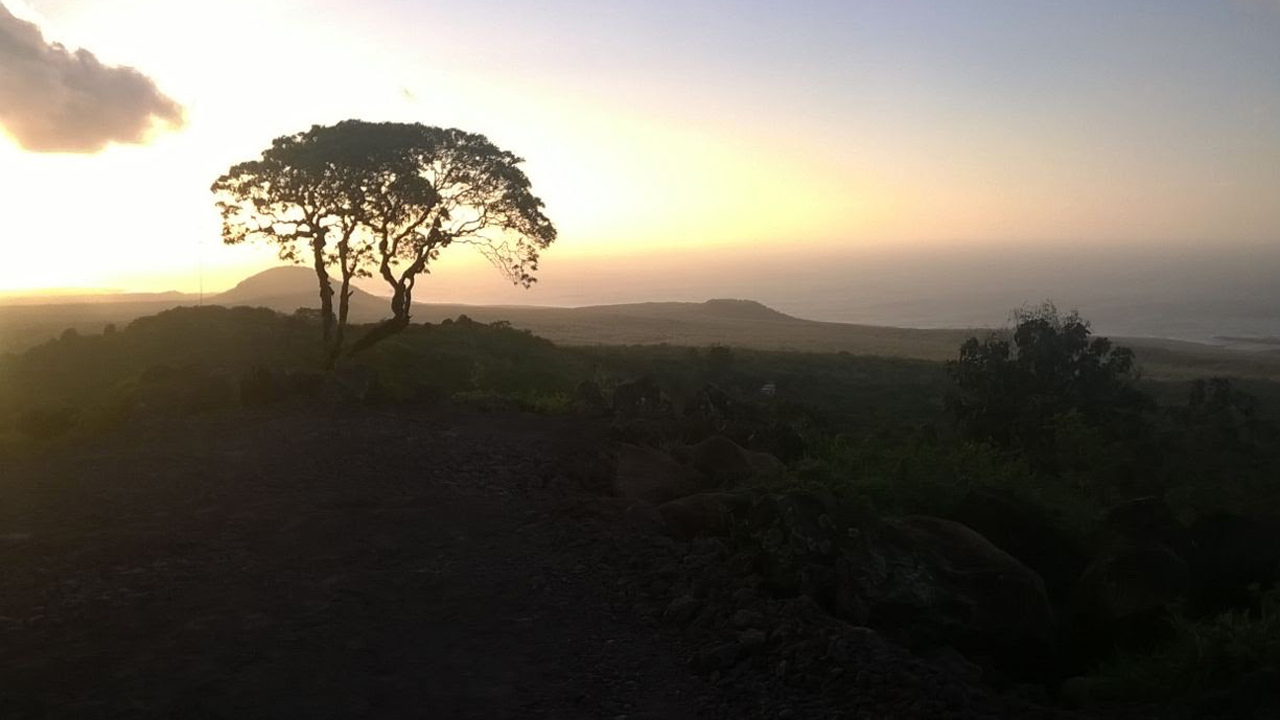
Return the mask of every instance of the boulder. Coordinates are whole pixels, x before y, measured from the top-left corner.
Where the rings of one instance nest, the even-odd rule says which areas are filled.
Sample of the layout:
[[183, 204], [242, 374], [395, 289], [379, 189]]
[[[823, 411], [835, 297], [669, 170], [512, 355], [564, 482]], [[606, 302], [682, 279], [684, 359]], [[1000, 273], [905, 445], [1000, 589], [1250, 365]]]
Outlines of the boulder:
[[678, 459], [694, 467], [708, 477], [724, 486], [730, 486], [748, 478], [780, 472], [784, 467], [780, 460], [767, 453], [749, 451], [722, 435], [714, 435], [694, 445], [678, 447], [672, 452]]
[[761, 452], [747, 451], [748, 460], [757, 475], [774, 475], [782, 472], [786, 467], [784, 463], [776, 457], [766, 452]]
[[1055, 655], [1055, 620], [1043, 581], [1036, 573], [968, 527], [952, 521], [921, 516], [881, 520], [862, 504], [841, 502], [826, 494], [796, 490], [760, 497], [745, 517], [744, 528], [758, 543], [760, 573], [775, 593], [808, 595], [844, 619], [901, 636], [916, 647], [951, 646], [971, 655], [997, 658], [1013, 673], [1032, 675], [1046, 671]]
[[689, 464], [710, 478], [725, 485], [752, 476], [755, 471], [746, 451], [731, 440], [720, 435], [715, 435], [696, 444], [676, 449], [676, 454], [681, 460]]
[[1141, 648], [1151, 647], [1168, 634], [1168, 609], [1186, 595], [1190, 586], [1190, 571], [1186, 562], [1169, 547], [1156, 543], [1115, 544], [1102, 550], [1087, 567], [1077, 584], [1072, 602], [1072, 613], [1077, 639], [1084, 643], [1095, 640], [1100, 644]]
[[624, 443], [619, 445], [613, 488], [613, 494], [618, 497], [643, 500], [656, 504], [661, 504], [706, 490], [712, 489], [706, 478], [696, 470], [681, 464], [663, 451]]
[[1018, 670], [1035, 671], [1046, 669], [1054, 654], [1055, 619], [1043, 580], [1033, 571], [966, 525], [923, 515], [887, 520], [884, 527], [868, 534], [868, 542], [843, 556], [839, 569], [841, 603], [855, 615], [862, 615], [866, 624], [904, 627], [913, 641], [930, 646], [950, 645], [972, 654], [995, 656], [1019, 664]]
[[1089, 561], [1089, 552], [1083, 539], [1074, 537], [1038, 508], [1019, 501], [1010, 494], [991, 490], [970, 490], [961, 500], [952, 518], [971, 528], [1036, 572], [1044, 581], [1051, 598], [1067, 597]]
[[663, 425], [651, 418], [646, 417], [630, 418], [618, 417], [611, 425], [609, 429], [609, 438], [613, 441], [638, 445], [658, 446], [662, 443], [666, 435]]
[[752, 501], [750, 494], [714, 492], [691, 495], [662, 504], [658, 509], [667, 526], [674, 535], [687, 539], [702, 536], [728, 536], [733, 526], [734, 517], [748, 511]]
[[1258, 517], [1230, 514], [1217, 514], [1200, 518], [1188, 528], [1189, 550], [1188, 561], [1191, 569], [1196, 609], [1205, 612], [1215, 612], [1234, 607], [1246, 607], [1253, 601], [1253, 586], [1268, 588], [1280, 583], [1280, 518]]
[[557, 509], [559, 513], [575, 519], [597, 521], [616, 527], [625, 527], [632, 531], [665, 533], [666, 525], [663, 517], [653, 505], [642, 500], [619, 497], [589, 497], [564, 504]]
[[1109, 509], [1100, 522], [1098, 533], [1098, 545], [1103, 548], [1118, 544], [1159, 544], [1175, 550], [1183, 546], [1185, 538], [1185, 528], [1175, 515], [1165, 498], [1152, 496], [1134, 499], [1119, 504]]
[[834, 605], [836, 592], [835, 565], [842, 548], [861, 528], [879, 522], [866, 509], [839, 502], [828, 493], [805, 490], [790, 490], [758, 497], [743, 520], [744, 531], [757, 542], [758, 565], [765, 581], [776, 594], [783, 596], [804, 595], [829, 606]]

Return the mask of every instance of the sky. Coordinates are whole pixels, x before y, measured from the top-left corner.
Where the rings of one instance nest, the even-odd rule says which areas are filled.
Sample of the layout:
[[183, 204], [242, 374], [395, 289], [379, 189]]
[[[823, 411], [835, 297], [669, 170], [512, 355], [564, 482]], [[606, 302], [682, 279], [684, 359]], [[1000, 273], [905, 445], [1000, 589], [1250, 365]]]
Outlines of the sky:
[[1203, 253], [1243, 258], [1280, 240], [1280, 0], [863, 0], [558, 0], [439, 2], [432, 0], [226, 0], [214, 4], [159, 0], [0, 0], [0, 85], [0, 292], [71, 287], [141, 291], [221, 289], [277, 261], [269, 248], [222, 246], [209, 184], [233, 163], [255, 157], [277, 136], [344, 119], [413, 121], [477, 131], [518, 155], [561, 235], [544, 257], [542, 282], [533, 292], [511, 290], [476, 257], [447, 255], [417, 294], [424, 299], [555, 304], [663, 297], [677, 292], [666, 280], [712, 274], [723, 291], [746, 296], [764, 274], [785, 265], [794, 293], [812, 274], [888, 256], [947, 269], [941, 258], [1061, 251]]

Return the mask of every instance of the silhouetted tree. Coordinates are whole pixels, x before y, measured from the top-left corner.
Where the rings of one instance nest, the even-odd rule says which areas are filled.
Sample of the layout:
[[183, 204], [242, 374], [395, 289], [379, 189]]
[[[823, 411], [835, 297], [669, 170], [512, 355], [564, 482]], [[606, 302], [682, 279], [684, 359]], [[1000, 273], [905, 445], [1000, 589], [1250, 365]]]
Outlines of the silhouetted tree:
[[[456, 243], [473, 246], [513, 282], [528, 287], [535, 281], [539, 252], [554, 241], [556, 234], [520, 165], [523, 160], [496, 147], [481, 135], [415, 124], [348, 121], [278, 138], [259, 160], [237, 164], [212, 185], [223, 220], [223, 239], [230, 244], [259, 239], [276, 244], [283, 260], [298, 261], [308, 253], [317, 275], [327, 361], [331, 365], [343, 351], [352, 279], [377, 273], [391, 289], [391, 318], [376, 326], [349, 348], [352, 355], [403, 329], [409, 324], [414, 284], [444, 248]], [[335, 315], [329, 267], [336, 266], [341, 285]]]
[[1142, 422], [1141, 412], [1151, 404], [1149, 398], [1134, 387], [1136, 376], [1133, 353], [1128, 348], [1116, 347], [1106, 338], [1092, 337], [1089, 324], [1074, 313], [1061, 315], [1051, 303], [1016, 313], [1011, 343], [1007, 336], [994, 335], [983, 341], [971, 337], [961, 346], [959, 359], [948, 362], [947, 369], [958, 390], [946, 399], [964, 437], [1019, 451], [1042, 469], [1055, 470], [1057, 461], [1056, 432], [1059, 423], [1084, 424], [1106, 430], [1108, 436], [1136, 433]]
[[[317, 139], [317, 129], [277, 138], [259, 159], [235, 164], [212, 185], [222, 219], [222, 237], [226, 244], [237, 244], [247, 241], [261, 241], [275, 244], [281, 259], [292, 262], [310, 261], [317, 276], [325, 349], [331, 359], [341, 340], [335, 337], [336, 321], [329, 267], [333, 260], [330, 238], [337, 235], [337, 248], [349, 248], [357, 228], [350, 213], [350, 174], [339, 170], [345, 163], [335, 155], [336, 148]], [[357, 265], [349, 257], [343, 265], [351, 268], [350, 277], [355, 275]], [[344, 282], [341, 299], [347, 298], [348, 286]]]
[[542, 211], [543, 202], [531, 192], [531, 183], [519, 166], [524, 160], [495, 146], [484, 136], [453, 129], [387, 123], [376, 125], [351, 121], [337, 125], [332, 131], [366, 139], [363, 143], [379, 149], [377, 166], [368, 178], [371, 189], [359, 209], [361, 225], [369, 230], [378, 274], [390, 288], [392, 317], [374, 328], [351, 348], [352, 355], [409, 325], [414, 285], [443, 249], [455, 244], [472, 246], [514, 284], [530, 287], [536, 281], [539, 253], [554, 241], [557, 231]]
[[1280, 452], [1276, 444], [1280, 432], [1260, 411], [1255, 397], [1237, 388], [1230, 379], [1223, 378], [1197, 379], [1191, 384], [1186, 405], [1170, 409], [1168, 414], [1174, 422], [1165, 439], [1164, 455], [1168, 460], [1172, 481], [1180, 485], [1199, 488], [1199, 504], [1208, 505], [1208, 498], [1222, 501], [1235, 494], [1237, 500], [1275, 495], [1280, 478], [1275, 471]]

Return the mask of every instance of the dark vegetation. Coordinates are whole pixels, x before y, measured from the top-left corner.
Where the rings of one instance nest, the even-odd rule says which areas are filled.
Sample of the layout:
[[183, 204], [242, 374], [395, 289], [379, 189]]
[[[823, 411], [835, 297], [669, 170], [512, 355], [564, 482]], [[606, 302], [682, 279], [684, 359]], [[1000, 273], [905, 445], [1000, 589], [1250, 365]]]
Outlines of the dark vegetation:
[[[308, 264], [315, 272], [326, 367], [332, 367], [341, 356], [357, 354], [408, 327], [415, 284], [441, 252], [454, 245], [473, 246], [513, 283], [529, 287], [535, 280], [540, 252], [553, 242], [557, 233], [520, 166], [522, 159], [495, 146], [484, 135], [407, 123], [374, 123], [350, 120], [278, 138], [258, 159], [237, 164], [212, 184], [222, 218], [222, 236], [227, 245], [255, 241], [273, 244], [283, 260]], [[354, 279], [377, 276], [391, 292], [390, 317], [368, 329], [350, 344], [346, 335]]]
[[[414, 324], [329, 373], [317, 370], [315, 340], [323, 320], [311, 311], [286, 316], [264, 309], [207, 307], [170, 310], [102, 335], [71, 332], [21, 354], [0, 357], [0, 452], [12, 457], [75, 443], [78, 437], [142, 420], [176, 419], [252, 406], [450, 405], [598, 417], [618, 445], [603, 454], [601, 475], [621, 497], [653, 504], [665, 525], [686, 537], [721, 537], [775, 598], [808, 598], [833, 616], [874, 627], [915, 653], [957, 652], [990, 686], [1034, 699], [1097, 710], [1144, 705], [1203, 709], [1202, 717], [1253, 717], [1230, 708], [1279, 707], [1267, 689], [1280, 664], [1280, 449], [1274, 420], [1280, 397], [1274, 384], [1213, 378], [1186, 382], [1144, 381], [1131, 353], [1091, 334], [1085, 321], [1047, 306], [1022, 313], [1013, 332], [967, 341], [949, 364], [834, 354], [751, 351], [726, 347], [632, 346], [562, 347], [501, 322], [479, 324], [463, 316], [437, 324]], [[893, 584], [867, 569], [892, 567]]]

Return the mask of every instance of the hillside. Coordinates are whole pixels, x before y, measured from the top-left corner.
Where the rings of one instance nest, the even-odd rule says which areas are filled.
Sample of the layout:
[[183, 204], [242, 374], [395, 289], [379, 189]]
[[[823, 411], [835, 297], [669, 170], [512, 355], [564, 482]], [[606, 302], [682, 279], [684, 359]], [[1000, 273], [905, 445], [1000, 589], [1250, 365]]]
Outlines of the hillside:
[[[937, 361], [952, 358], [965, 338], [988, 331], [981, 329], [919, 329], [816, 321], [793, 317], [749, 300], [716, 299], [703, 302], [654, 302], [569, 308], [529, 306], [484, 306], [436, 303], [415, 305], [414, 320], [435, 323], [464, 314], [480, 322], [506, 321], [563, 345], [670, 345], [703, 346], [721, 344], [748, 349], [811, 352], [840, 352]], [[98, 332], [108, 323], [120, 324], [182, 304], [194, 304], [191, 296], [166, 296], [145, 300], [28, 304], [0, 304], [0, 352], [21, 350], [73, 328], [81, 332]], [[1154, 338], [1115, 338], [1136, 350], [1148, 376], [1174, 378], [1210, 375], [1280, 378], [1280, 352], [1254, 351]], [[281, 267], [253, 275], [226, 292], [206, 298], [206, 304], [265, 307], [284, 313], [315, 306], [314, 275], [304, 267]], [[388, 315], [387, 300], [362, 289], [354, 289], [350, 316], [354, 323], [374, 322]]]
[[[290, 313], [298, 309], [318, 306], [316, 277], [310, 269], [298, 267], [279, 267], [267, 270], [245, 279], [229, 290], [211, 297], [208, 303], [231, 307], [238, 306], [267, 307], [281, 312]], [[352, 287], [350, 303], [350, 318], [352, 322], [361, 323], [374, 322], [388, 315], [387, 301], [359, 288]]]

